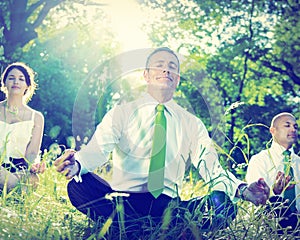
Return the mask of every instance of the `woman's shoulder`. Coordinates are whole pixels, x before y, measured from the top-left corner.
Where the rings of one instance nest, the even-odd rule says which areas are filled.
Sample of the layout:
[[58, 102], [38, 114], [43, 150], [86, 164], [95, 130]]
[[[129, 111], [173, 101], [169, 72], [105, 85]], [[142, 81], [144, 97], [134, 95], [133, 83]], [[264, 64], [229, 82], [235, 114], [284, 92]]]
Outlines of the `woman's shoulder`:
[[31, 117], [35, 122], [44, 122], [44, 117], [42, 113], [42, 112], [36, 110], [28, 106], [27, 105], [27, 109], [26, 109]]

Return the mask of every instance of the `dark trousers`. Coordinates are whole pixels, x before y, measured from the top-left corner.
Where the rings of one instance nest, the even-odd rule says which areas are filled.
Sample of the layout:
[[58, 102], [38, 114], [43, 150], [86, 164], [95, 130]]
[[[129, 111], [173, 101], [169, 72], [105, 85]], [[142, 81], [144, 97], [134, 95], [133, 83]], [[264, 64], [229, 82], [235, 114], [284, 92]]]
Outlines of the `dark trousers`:
[[273, 196], [269, 199], [270, 203], [267, 207], [267, 211], [271, 213], [275, 218], [278, 218], [278, 222], [280, 226], [281, 229], [278, 229], [278, 232], [281, 233], [283, 232], [283, 229], [289, 227], [291, 232], [295, 230], [300, 230], [300, 227], [298, 223], [298, 218], [296, 214], [290, 210], [289, 205], [282, 197], [278, 196]]
[[218, 191], [213, 191], [210, 195], [200, 198], [195, 198], [188, 201], [181, 201], [180, 198], [172, 198], [166, 195], [162, 194], [156, 199], [149, 193], [125, 193], [113, 191], [107, 182], [94, 173], [88, 173], [81, 176], [83, 181], [79, 183], [74, 180], [70, 181], [68, 185], [68, 193], [71, 203], [80, 211], [95, 221], [101, 219], [105, 220], [111, 218], [114, 223], [124, 223], [127, 227], [132, 223], [140, 219], [156, 224], [162, 224], [172, 226], [184, 221], [188, 218], [196, 223], [201, 230], [212, 230], [224, 228], [234, 219], [237, 213], [236, 207], [225, 193]]

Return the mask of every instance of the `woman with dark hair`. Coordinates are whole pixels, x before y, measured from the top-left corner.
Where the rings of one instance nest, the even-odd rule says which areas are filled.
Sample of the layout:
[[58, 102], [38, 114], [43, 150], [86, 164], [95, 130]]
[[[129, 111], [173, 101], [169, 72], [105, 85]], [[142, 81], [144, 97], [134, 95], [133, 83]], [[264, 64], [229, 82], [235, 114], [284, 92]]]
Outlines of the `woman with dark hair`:
[[23, 183], [29, 183], [36, 188], [38, 181], [37, 173], [43, 173], [45, 170], [45, 164], [40, 162], [39, 155], [44, 128], [44, 118], [42, 114], [27, 105], [35, 91], [37, 85], [34, 80], [34, 73], [32, 69], [25, 64], [20, 62], [16, 62], [8, 66], [3, 72], [1, 80], [1, 90], [6, 94], [6, 99], [0, 103], [0, 191], [4, 190], [9, 191]]

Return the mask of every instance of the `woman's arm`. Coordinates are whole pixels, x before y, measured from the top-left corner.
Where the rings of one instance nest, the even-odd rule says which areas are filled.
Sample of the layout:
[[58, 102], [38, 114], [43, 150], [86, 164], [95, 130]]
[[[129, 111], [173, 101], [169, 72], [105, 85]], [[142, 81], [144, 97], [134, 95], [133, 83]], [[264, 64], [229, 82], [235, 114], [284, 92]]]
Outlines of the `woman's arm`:
[[35, 112], [34, 122], [34, 126], [32, 132], [32, 136], [30, 141], [28, 145], [26, 150], [25, 157], [30, 163], [34, 163], [35, 159], [36, 159], [40, 151], [42, 140], [44, 129], [44, 118], [41, 112]]

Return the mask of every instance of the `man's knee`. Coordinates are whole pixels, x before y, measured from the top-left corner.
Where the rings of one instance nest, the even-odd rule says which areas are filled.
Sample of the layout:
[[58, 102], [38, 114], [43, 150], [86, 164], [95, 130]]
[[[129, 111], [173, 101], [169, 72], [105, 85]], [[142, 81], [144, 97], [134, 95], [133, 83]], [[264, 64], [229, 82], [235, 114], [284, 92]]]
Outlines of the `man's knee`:
[[235, 218], [235, 217], [237, 214], [237, 208], [235, 204], [233, 204], [233, 203], [227, 194], [226, 194], [222, 191], [214, 191], [209, 195], [208, 200], [208, 202], [209, 208], [213, 208], [212, 209], [216, 215], [219, 214], [225, 215], [228, 216]]

